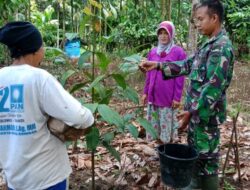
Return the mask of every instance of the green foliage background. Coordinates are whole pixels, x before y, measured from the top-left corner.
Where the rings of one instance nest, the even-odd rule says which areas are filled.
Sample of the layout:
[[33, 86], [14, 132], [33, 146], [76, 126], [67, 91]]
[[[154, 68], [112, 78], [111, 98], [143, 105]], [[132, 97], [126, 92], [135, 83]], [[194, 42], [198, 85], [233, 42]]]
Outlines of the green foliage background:
[[[97, 43], [101, 47], [105, 47], [105, 51], [115, 54], [119, 56], [123, 56], [142, 51], [146, 51], [154, 45], [156, 45], [157, 38], [155, 33], [157, 25], [163, 20], [161, 14], [161, 1], [151, 0], [118, 0], [114, 1], [106, 0], [98, 0], [102, 7], [98, 12], [95, 19], [100, 19], [102, 32], [97, 35]], [[0, 3], [1, 14], [0, 19], [0, 25], [12, 20], [29, 20], [37, 26], [43, 35], [46, 46], [55, 47], [62, 47], [66, 32], [75, 32], [80, 33], [81, 38], [90, 43], [91, 28], [87, 30], [80, 30], [84, 27], [82, 23], [86, 24], [84, 20], [86, 16], [84, 12], [84, 7], [90, 7], [91, 1], [89, 0], [1, 0]], [[223, 0], [226, 10], [225, 26], [231, 37], [240, 56], [249, 52], [250, 42], [249, 28], [250, 30], [250, 0]], [[172, 0], [171, 13], [171, 19], [174, 23], [176, 27], [176, 43], [183, 45], [188, 41], [187, 37], [191, 8], [191, 4], [189, 0], [181, 0], [183, 1]], [[6, 61], [7, 55], [3, 53], [0, 57], [1, 62]], [[0, 50], [4, 50], [1, 45]]]

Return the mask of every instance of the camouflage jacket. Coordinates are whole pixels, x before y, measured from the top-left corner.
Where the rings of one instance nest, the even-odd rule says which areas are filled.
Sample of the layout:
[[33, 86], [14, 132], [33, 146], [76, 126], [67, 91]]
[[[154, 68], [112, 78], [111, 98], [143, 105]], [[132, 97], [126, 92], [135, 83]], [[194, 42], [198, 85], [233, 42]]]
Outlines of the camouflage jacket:
[[194, 55], [183, 61], [164, 63], [163, 66], [163, 77], [166, 79], [182, 75], [189, 75], [189, 84], [186, 95], [185, 109], [192, 113], [191, 122], [202, 125], [212, 124], [217, 125], [221, 124], [226, 118], [226, 90], [228, 87], [232, 78], [234, 61], [233, 48], [231, 42], [224, 32], [220, 32], [218, 35], [213, 37], [206, 42], [202, 46]]

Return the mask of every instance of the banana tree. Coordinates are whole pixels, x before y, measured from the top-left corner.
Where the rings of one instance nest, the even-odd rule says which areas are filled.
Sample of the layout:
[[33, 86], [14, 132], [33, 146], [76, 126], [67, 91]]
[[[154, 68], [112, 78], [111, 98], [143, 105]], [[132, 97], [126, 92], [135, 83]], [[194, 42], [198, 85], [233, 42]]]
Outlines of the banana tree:
[[36, 25], [41, 33], [42, 33], [44, 42], [48, 46], [56, 46], [58, 25], [59, 24], [57, 19], [53, 19], [53, 15], [54, 11], [55, 11], [53, 7], [49, 5], [43, 12], [36, 11], [31, 14], [31, 18], [32, 22]]

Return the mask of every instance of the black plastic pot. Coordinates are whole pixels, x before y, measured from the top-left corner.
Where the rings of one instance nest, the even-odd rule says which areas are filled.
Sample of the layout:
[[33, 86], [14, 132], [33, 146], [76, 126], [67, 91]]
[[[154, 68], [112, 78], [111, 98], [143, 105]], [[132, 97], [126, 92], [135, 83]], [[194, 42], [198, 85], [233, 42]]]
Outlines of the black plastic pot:
[[191, 181], [193, 166], [198, 157], [198, 155], [195, 149], [187, 145], [181, 144], [163, 144], [158, 147], [157, 150], [159, 154], [160, 162], [161, 174], [161, 178], [164, 184], [175, 188], [182, 188], [188, 186]]

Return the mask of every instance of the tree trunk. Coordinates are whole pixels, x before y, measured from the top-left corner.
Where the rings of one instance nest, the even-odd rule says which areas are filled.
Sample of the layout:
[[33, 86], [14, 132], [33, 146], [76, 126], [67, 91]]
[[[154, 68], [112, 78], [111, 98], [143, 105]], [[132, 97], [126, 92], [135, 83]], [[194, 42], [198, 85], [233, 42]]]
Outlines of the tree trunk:
[[120, 11], [121, 13], [122, 9], [123, 0], [120, 0]]
[[73, 0], [71, 0], [71, 28], [72, 26], [71, 30], [73, 34], [74, 31], [74, 11], [73, 4]]
[[30, 0], [28, 2], [28, 21], [31, 21], [31, 4]]
[[197, 48], [198, 31], [197, 30], [195, 27], [195, 25], [193, 21], [194, 13], [196, 4], [200, 1], [198, 0], [192, 0], [192, 10], [190, 19], [189, 28], [188, 42], [187, 47], [187, 51], [188, 55], [189, 55], [195, 52]]
[[168, 5], [167, 10], [168, 10], [167, 14], [167, 18], [170, 22], [171, 18], [171, 0], [168, 0]]
[[58, 2], [57, 9], [57, 18], [58, 22], [57, 35], [57, 48], [59, 48], [59, 42], [60, 36], [59, 32], [60, 26], [60, 5]]
[[65, 6], [65, 0], [63, 0], [63, 13], [61, 14], [63, 14], [62, 18], [63, 28], [63, 37], [65, 37], [65, 15], [66, 11]]
[[177, 22], [178, 26], [180, 24], [181, 12], [181, 0], [178, 0], [178, 12], [177, 16], [178, 14]]
[[167, 15], [166, 8], [166, 0], [161, 0], [161, 17], [162, 21], [166, 19], [166, 13]]

